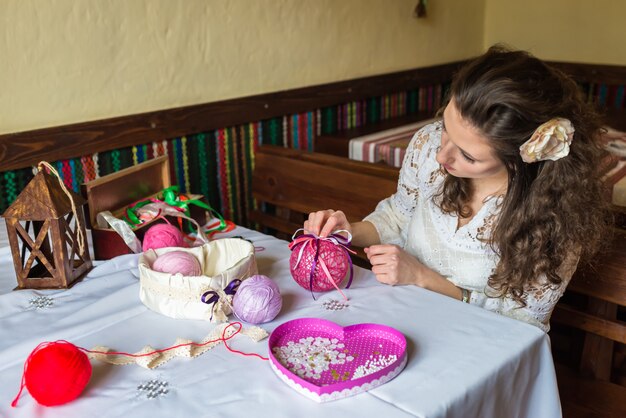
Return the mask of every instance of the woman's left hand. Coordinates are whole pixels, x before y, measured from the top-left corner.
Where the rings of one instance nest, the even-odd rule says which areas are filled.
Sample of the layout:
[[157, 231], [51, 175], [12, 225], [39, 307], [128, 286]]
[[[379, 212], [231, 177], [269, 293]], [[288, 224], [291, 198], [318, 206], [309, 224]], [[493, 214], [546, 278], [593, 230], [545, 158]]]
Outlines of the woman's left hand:
[[372, 266], [372, 271], [375, 275], [377, 280], [382, 283], [392, 285], [406, 285], [411, 284], [426, 288], [427, 273], [431, 270], [426, 267], [417, 259], [395, 245], [383, 244], [385, 245], [372, 245], [364, 250]]

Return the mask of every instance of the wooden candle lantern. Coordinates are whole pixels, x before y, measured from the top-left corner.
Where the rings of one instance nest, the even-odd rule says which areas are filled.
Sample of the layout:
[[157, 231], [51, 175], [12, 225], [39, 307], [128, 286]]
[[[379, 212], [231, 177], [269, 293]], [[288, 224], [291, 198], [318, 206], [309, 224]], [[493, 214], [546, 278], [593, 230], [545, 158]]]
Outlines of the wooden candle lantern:
[[[87, 244], [83, 206], [86, 202], [82, 197], [66, 188], [55, 169], [45, 162], [38, 165], [39, 171], [2, 216], [6, 219], [7, 232], [12, 253], [19, 289], [30, 288], [67, 288], [80, 279], [91, 269], [92, 265]], [[47, 166], [57, 177], [44, 172], [42, 166]]]

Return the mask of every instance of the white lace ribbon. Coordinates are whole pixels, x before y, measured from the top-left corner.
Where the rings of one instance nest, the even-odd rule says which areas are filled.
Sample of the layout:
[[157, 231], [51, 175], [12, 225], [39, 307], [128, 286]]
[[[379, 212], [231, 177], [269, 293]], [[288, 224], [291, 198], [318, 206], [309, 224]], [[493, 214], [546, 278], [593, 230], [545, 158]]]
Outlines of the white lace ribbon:
[[[217, 326], [199, 343], [195, 343], [191, 340], [178, 338], [172, 346], [177, 348], [157, 350], [148, 345], [132, 355], [114, 354], [116, 351], [104, 346], [97, 346], [86, 352], [89, 358], [115, 365], [126, 365], [134, 363], [144, 368], [153, 369], [158, 367], [176, 357], [182, 357], [191, 358], [196, 357], [213, 348], [239, 331], [229, 323], [222, 323]], [[240, 334], [247, 336], [255, 342], [259, 342], [268, 336], [267, 330], [254, 326], [253, 327], [241, 328]], [[150, 353], [150, 355], [143, 355]]]

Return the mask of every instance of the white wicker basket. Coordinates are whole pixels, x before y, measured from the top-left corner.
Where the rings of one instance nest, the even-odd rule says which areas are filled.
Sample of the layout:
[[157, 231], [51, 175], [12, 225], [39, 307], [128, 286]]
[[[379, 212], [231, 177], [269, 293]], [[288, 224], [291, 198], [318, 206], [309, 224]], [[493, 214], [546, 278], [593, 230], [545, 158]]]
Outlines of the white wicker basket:
[[[254, 252], [254, 247], [249, 241], [233, 238], [226, 238], [213, 241], [196, 248], [182, 248], [172, 247], [155, 250], [149, 250], [142, 254], [139, 260], [140, 288], [140, 299], [149, 308], [166, 316], [182, 319], [200, 319], [215, 322], [223, 322], [231, 312], [232, 296], [223, 291], [234, 280], [244, 280], [258, 272]], [[199, 260], [203, 275], [195, 277], [187, 277], [180, 274], [172, 274], [153, 271], [151, 267], [157, 257], [170, 251], [184, 251], [192, 254]], [[201, 300], [206, 292], [219, 296], [218, 302], [208, 304]]]

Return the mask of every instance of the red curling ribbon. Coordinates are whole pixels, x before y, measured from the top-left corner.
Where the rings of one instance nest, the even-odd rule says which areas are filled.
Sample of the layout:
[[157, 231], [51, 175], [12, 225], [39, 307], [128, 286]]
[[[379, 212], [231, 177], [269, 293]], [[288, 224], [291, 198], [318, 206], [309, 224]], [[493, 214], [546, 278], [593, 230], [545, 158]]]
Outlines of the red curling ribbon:
[[224, 220], [225, 226], [223, 229], [220, 229], [221, 225], [221, 221], [214, 222], [206, 226], [206, 232], [211, 239], [215, 234], [221, 233], [225, 233], [233, 231], [237, 227], [232, 221]]

